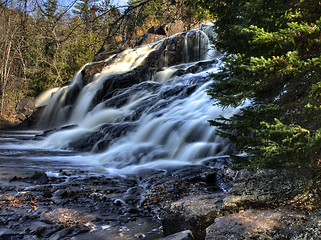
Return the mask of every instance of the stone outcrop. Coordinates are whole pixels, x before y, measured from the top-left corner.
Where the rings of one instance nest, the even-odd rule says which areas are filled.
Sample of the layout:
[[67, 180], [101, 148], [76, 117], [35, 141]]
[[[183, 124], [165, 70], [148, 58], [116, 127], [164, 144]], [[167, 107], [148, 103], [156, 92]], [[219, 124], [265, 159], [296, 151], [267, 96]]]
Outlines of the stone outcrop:
[[224, 209], [230, 212], [235, 212], [246, 209], [253, 208], [273, 208], [288, 205], [299, 205], [303, 202], [313, 201], [313, 199], [303, 194], [302, 195], [303, 188], [311, 179], [312, 174], [310, 170], [306, 169], [288, 168], [290, 169], [245, 169], [239, 172], [236, 178], [233, 182], [233, 184], [229, 194], [224, 201]]
[[122, 43], [111, 44], [106, 46], [99, 51], [96, 55], [94, 61], [100, 61], [106, 59], [111, 56], [111, 55], [116, 54], [126, 49], [156, 42], [172, 35], [183, 32], [186, 28], [183, 21], [179, 20], [177, 20], [172, 23], [165, 24], [160, 26], [154, 26], [149, 29], [146, 33], [136, 39]]
[[22, 99], [17, 105], [16, 110], [18, 119], [21, 121], [23, 121], [30, 117], [36, 109], [35, 105], [35, 101], [33, 97], [29, 97]]
[[173, 203], [169, 207], [164, 209], [162, 216], [163, 229], [165, 236], [178, 232], [185, 230], [192, 230], [195, 239], [204, 239], [206, 234], [205, 229], [209, 226], [214, 222], [215, 218], [219, 217], [221, 213], [220, 209], [222, 209], [224, 194], [219, 192], [218, 194], [208, 195], [201, 196], [182, 199]]
[[194, 240], [194, 237], [191, 231], [190, 230], [186, 230], [184, 231], [170, 235], [166, 237], [159, 239], [157, 240]]
[[318, 190], [317, 194], [308, 193], [304, 193], [304, 188], [311, 181], [312, 173], [306, 169], [288, 168], [290, 169], [276, 169], [272, 170], [268, 169], [245, 169], [240, 171], [236, 177], [229, 192], [205, 196], [197, 196], [187, 199], [182, 199], [173, 203], [168, 207], [163, 210], [163, 224], [164, 234], [167, 235], [187, 229], [191, 230], [195, 238], [199, 240], [207, 239], [205, 240], [244, 239], [317, 239], [321, 231], [320, 220], [320, 210], [314, 210], [308, 206], [318, 206], [321, 197]]
[[297, 210], [293, 210], [285, 208], [277, 208], [279, 209], [257, 210], [248, 210], [238, 213], [224, 216], [216, 219], [214, 224], [207, 228], [206, 240], [255, 239], [319, 239], [321, 232], [321, 227], [319, 223], [321, 219], [320, 211], [317, 211], [308, 213], [305, 211]]

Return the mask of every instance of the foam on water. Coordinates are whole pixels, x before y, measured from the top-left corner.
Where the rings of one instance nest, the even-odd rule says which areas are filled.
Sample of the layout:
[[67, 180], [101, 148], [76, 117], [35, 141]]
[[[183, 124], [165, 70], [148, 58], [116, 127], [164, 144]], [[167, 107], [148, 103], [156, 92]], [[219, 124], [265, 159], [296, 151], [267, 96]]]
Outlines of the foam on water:
[[[72, 142], [85, 137], [100, 130], [106, 124], [116, 123], [120, 125], [131, 123], [135, 126], [133, 130], [128, 131], [125, 135], [113, 140], [103, 152], [86, 155], [84, 162], [88, 163], [88, 159], [95, 165], [99, 166], [110, 173], [117, 173], [121, 174], [132, 173], [143, 168], [168, 168], [182, 165], [197, 164], [212, 157], [223, 156], [228, 148], [228, 143], [216, 135], [216, 128], [209, 125], [208, 121], [221, 116], [229, 117], [239, 112], [239, 108], [221, 108], [215, 105], [206, 93], [213, 81], [208, 77], [208, 73], [216, 73], [220, 65], [219, 59], [213, 64], [208, 66], [207, 70], [176, 76], [175, 72], [180, 69], [186, 70], [198, 62], [187, 63], [196, 59], [203, 60], [211, 60], [219, 55], [215, 49], [210, 49], [210, 27], [202, 26], [203, 30], [188, 32], [185, 36], [184, 59], [185, 63], [176, 66], [166, 67], [146, 80], [157, 89], [153, 91], [148, 88], [136, 88], [136, 86], [126, 89], [133, 92], [120, 107], [105, 107], [105, 103], [100, 103], [91, 108], [91, 103], [97, 91], [101, 89], [104, 82], [117, 74], [130, 71], [142, 64], [150, 52], [161, 46], [162, 42], [156, 43], [141, 47], [127, 50], [106, 60], [113, 63], [105, 66], [103, 70], [95, 75], [90, 83], [82, 87], [81, 69], [76, 75], [71, 85], [61, 88], [52, 96], [51, 101], [46, 110], [47, 114], [66, 124], [78, 124], [75, 128], [59, 131], [48, 136], [45, 140], [36, 143], [38, 148], [61, 149], [68, 148]], [[69, 120], [65, 116], [67, 110], [60, 104], [67, 95], [68, 91], [77, 85], [82, 88], [74, 104]], [[184, 93], [180, 88], [187, 89], [190, 85], [196, 88], [192, 93]], [[147, 102], [151, 103], [147, 106], [143, 105]], [[82, 161], [80, 156], [77, 161]], [[172, 92], [175, 94], [166, 94]]]

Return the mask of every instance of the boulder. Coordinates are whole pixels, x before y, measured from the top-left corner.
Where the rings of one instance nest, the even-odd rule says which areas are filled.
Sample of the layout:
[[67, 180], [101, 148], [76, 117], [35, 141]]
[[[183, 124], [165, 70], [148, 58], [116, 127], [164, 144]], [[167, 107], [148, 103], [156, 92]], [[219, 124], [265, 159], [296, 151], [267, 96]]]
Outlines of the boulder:
[[178, 33], [182, 33], [185, 29], [185, 23], [181, 20], [177, 20], [173, 22], [159, 26], [155, 26], [151, 27], [148, 31], [136, 39], [131, 40], [127, 41], [119, 42], [112, 44], [108, 44], [99, 50], [95, 56], [94, 60], [95, 62], [104, 60], [113, 55], [121, 52], [126, 49], [143, 45], [155, 42]]
[[82, 71], [83, 81], [83, 85], [88, 85], [86, 84], [91, 83], [95, 75], [95, 74], [100, 73], [103, 69], [105, 65], [105, 62], [96, 62], [98, 63], [93, 63], [89, 65], [86, 66]]
[[191, 230], [196, 240], [203, 239], [205, 238], [206, 228], [212, 224], [216, 220], [214, 219], [222, 215], [221, 209], [223, 204], [224, 193], [215, 193], [217, 194], [212, 194], [200, 196], [196, 196], [182, 199], [178, 201], [174, 202], [168, 207], [164, 209], [162, 216], [162, 222], [164, 234], [166, 236], [179, 232], [186, 230]]
[[307, 201], [319, 201], [312, 196], [302, 193], [303, 188], [308, 184], [311, 179], [312, 173], [309, 169], [289, 168], [286, 169], [244, 169], [239, 172], [234, 180], [230, 191], [224, 202], [224, 209], [230, 212], [237, 212], [241, 210], [252, 208], [274, 208], [286, 205], [299, 205], [303, 203], [307, 204]]
[[77, 225], [78, 224], [85, 224], [90, 225], [92, 221], [93, 222], [99, 220], [97, 216], [81, 212], [66, 208], [58, 208], [54, 210], [43, 215], [43, 221], [51, 223], [73, 224]]
[[93, 61], [96, 62], [104, 60], [115, 54], [117, 54], [123, 51], [123, 49], [112, 50], [108, 51], [109, 48], [113, 49], [111, 47], [107, 47], [107, 50], [104, 49], [98, 52], [95, 56]]
[[35, 105], [35, 101], [33, 97], [27, 97], [23, 99], [17, 104], [16, 110], [18, 119], [21, 121], [23, 121], [30, 117], [36, 109]]
[[213, 224], [206, 229], [206, 240], [256, 239], [319, 239], [321, 231], [320, 223], [321, 219], [320, 211], [313, 211], [309, 213], [299, 210], [292, 210], [285, 208], [278, 208], [280, 209], [266, 210], [248, 210], [235, 214], [233, 214], [217, 218]]
[[166, 237], [158, 239], [159, 240], [194, 240], [194, 238], [192, 232], [190, 230], [186, 230], [184, 231], [170, 235]]
[[162, 27], [164, 31], [166, 36], [168, 37], [181, 32], [185, 31], [185, 25], [183, 21], [181, 20], [177, 20], [172, 23], [169, 23], [162, 26]]
[[111, 77], [109, 77], [105, 80], [101, 89], [97, 91], [95, 96], [93, 100], [91, 108], [102, 102], [113, 97], [116, 91], [127, 88], [145, 81], [146, 79], [154, 74], [156, 70], [155, 69], [151, 69], [138, 67], [131, 71], [122, 74], [114, 75]]
[[31, 181], [36, 184], [44, 184], [48, 183], [49, 180], [47, 174], [44, 172], [35, 172], [30, 178]]
[[145, 45], [147, 44], [156, 42], [165, 38], [166, 36], [167, 35], [162, 35], [149, 33], [144, 35], [143, 35], [138, 42], [137, 45]]

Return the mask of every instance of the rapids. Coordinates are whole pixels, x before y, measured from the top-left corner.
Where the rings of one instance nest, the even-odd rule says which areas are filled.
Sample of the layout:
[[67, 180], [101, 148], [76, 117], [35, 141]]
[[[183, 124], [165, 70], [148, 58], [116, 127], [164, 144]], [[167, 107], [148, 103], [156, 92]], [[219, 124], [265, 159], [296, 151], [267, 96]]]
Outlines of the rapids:
[[[43, 129], [56, 128], [29, 146], [44, 149], [58, 149], [77, 150], [88, 152], [83, 158], [84, 163], [90, 162], [98, 169], [102, 169], [112, 173], [126, 174], [146, 168], [153, 168], [160, 169], [182, 165], [197, 164], [225, 154], [229, 146], [227, 142], [216, 135], [216, 128], [209, 125], [208, 121], [221, 115], [228, 117], [237, 113], [240, 109], [230, 108], [221, 109], [209, 97], [206, 92], [213, 80], [209, 77], [209, 73], [215, 73], [221, 64], [220, 55], [211, 45], [209, 37], [213, 37], [211, 24], [192, 31], [183, 33], [149, 45], [128, 49], [118, 54], [112, 55], [105, 60], [86, 64], [75, 76], [70, 84], [43, 94], [39, 100], [39, 104], [47, 104], [39, 125]], [[84, 75], [85, 69], [94, 68], [99, 64], [104, 66], [89, 78]], [[180, 52], [175, 52], [175, 61], [173, 61], [173, 46]]]

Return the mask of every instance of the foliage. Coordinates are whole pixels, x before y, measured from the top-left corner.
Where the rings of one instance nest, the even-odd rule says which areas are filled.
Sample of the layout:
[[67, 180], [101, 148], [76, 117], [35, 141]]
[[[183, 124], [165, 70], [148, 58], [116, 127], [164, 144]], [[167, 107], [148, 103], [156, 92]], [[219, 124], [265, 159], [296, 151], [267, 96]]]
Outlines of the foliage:
[[[187, 25], [203, 22], [209, 21], [213, 21], [213, 16], [208, 9], [197, 1], [193, 0], [150, 0], [139, 8], [129, 16], [128, 29], [129, 35], [133, 37], [137, 37], [137, 33], [135, 36], [135, 31], [138, 25], [141, 30], [138, 35], [146, 32], [150, 27], [170, 23], [176, 20], [182, 20]], [[128, 3], [133, 6], [134, 6], [142, 2], [142, 0], [132, 0]]]
[[217, 99], [223, 107], [242, 105], [246, 100], [251, 101], [251, 105], [245, 105], [240, 114], [228, 119], [221, 118], [210, 122], [219, 127], [221, 135], [228, 138], [235, 143], [238, 153], [242, 152], [246, 153], [246, 157], [235, 157], [236, 162], [242, 166], [255, 167], [307, 166], [320, 169], [321, 140], [321, 55], [321, 20], [320, 16], [321, 6], [318, 1], [278, 1], [274, 0], [262, 1], [230, 0], [232, 1], [214, 1], [210, 4], [215, 10], [217, 17], [215, 30], [218, 34], [215, 42], [217, 47], [227, 53], [224, 64], [219, 73], [213, 76], [215, 80], [209, 92], [213, 99]]

